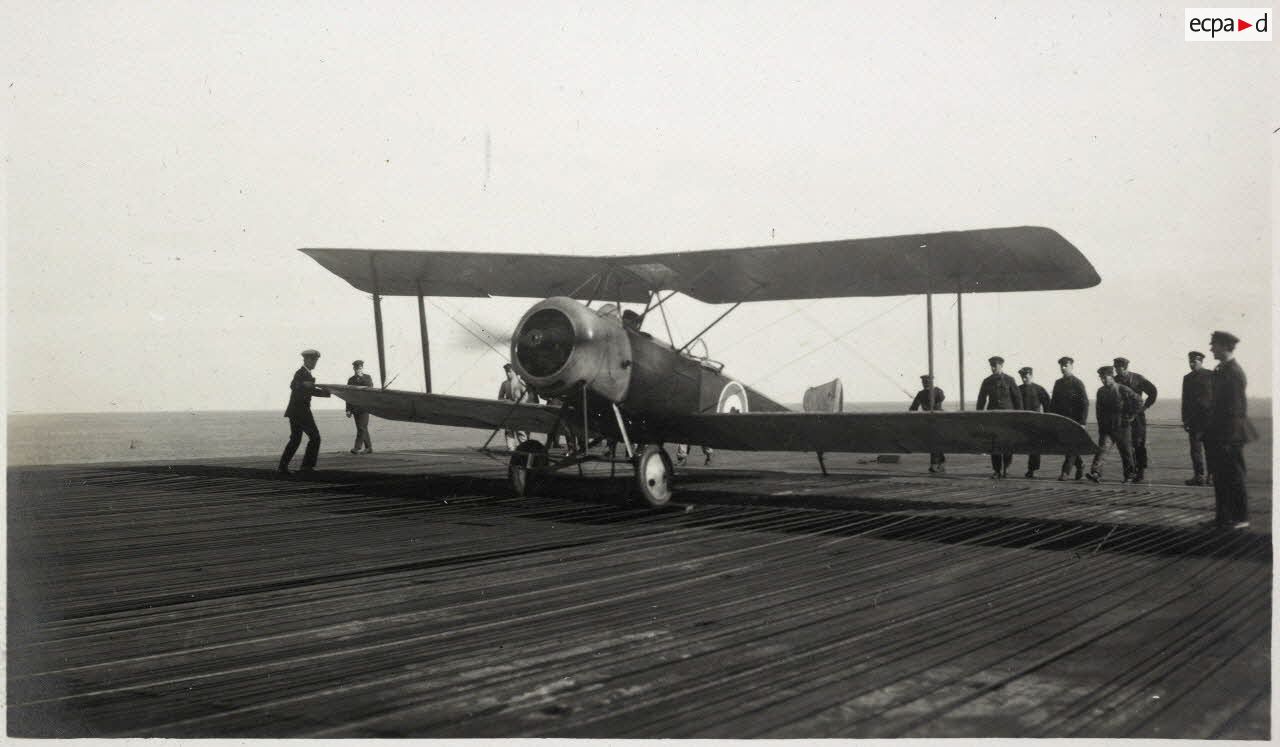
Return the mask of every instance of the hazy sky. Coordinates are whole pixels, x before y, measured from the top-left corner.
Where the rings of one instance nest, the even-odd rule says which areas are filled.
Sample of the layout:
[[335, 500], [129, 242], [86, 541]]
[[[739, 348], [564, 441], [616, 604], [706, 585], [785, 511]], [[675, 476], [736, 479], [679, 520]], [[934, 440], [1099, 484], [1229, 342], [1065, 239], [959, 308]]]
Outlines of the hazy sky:
[[[971, 402], [993, 352], [1051, 382], [1059, 355], [1070, 354], [1092, 387], [1095, 367], [1122, 353], [1167, 395], [1177, 397], [1187, 349], [1204, 350], [1215, 327], [1235, 331], [1253, 395], [1270, 393], [1273, 132], [1279, 125], [1275, 43], [1209, 44], [1183, 41], [1183, 4], [1129, 3], [866, 5], [851, 3], [453, 3], [6, 3], [3, 58], [8, 408], [11, 412], [283, 408], [301, 348], [320, 348], [319, 380], [344, 382], [357, 356], [377, 375], [370, 299], [295, 250], [304, 246], [631, 254], [1015, 225], [1049, 225], [1079, 247], [1103, 277], [1097, 288], [1068, 292], [972, 295], [964, 298], [967, 395]], [[709, 336], [710, 352], [742, 380], [783, 401], [798, 401], [805, 387], [840, 375], [849, 401], [907, 400], [925, 366], [924, 299], [916, 297], [759, 304], [741, 308]], [[448, 315], [506, 334], [533, 300], [436, 299], [428, 308], [437, 392], [493, 397], [504, 358], [471, 339]], [[398, 389], [422, 387], [415, 300], [386, 301], [388, 367]], [[936, 299], [938, 385], [957, 394], [954, 296]], [[723, 310], [687, 301], [673, 307], [680, 342]]]

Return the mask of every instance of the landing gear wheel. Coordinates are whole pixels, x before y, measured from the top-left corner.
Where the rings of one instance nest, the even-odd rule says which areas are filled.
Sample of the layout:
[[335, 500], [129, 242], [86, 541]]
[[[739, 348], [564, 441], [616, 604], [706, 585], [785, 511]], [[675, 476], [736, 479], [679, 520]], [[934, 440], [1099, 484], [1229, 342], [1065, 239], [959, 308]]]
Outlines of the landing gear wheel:
[[508, 471], [508, 477], [514, 496], [525, 497], [532, 495], [548, 462], [546, 450], [542, 443], [536, 440], [526, 440], [518, 445], [515, 451], [511, 456]]
[[662, 447], [657, 445], [644, 446], [635, 463], [636, 483], [640, 499], [647, 505], [654, 508], [666, 507], [672, 496], [671, 481], [673, 470], [670, 458]]

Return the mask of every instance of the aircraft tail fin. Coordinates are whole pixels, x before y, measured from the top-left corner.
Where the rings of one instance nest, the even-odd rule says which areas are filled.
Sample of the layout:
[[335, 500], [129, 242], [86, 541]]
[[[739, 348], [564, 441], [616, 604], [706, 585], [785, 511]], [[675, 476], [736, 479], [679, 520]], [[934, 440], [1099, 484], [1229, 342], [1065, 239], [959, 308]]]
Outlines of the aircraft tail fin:
[[843, 412], [843, 387], [840, 379], [836, 378], [829, 382], [806, 389], [803, 400], [803, 412]]

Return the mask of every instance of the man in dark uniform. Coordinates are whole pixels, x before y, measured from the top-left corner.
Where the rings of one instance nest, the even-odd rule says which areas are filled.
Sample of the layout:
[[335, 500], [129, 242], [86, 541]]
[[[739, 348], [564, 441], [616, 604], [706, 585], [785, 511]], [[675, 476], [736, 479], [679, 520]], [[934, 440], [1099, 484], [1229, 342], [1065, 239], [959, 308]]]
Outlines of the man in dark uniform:
[[1134, 391], [1116, 381], [1114, 367], [1104, 366], [1097, 370], [1102, 384], [1096, 395], [1096, 416], [1099, 432], [1099, 445], [1086, 478], [1093, 482], [1100, 482], [1106, 457], [1114, 443], [1120, 451], [1125, 482], [1130, 481], [1135, 470], [1131, 443], [1132, 421], [1142, 406], [1140, 399]]
[[[368, 429], [369, 414], [361, 408], [355, 406], [348, 402], [346, 406], [346, 417], [353, 418], [356, 429], [355, 443], [349, 453], [356, 454], [367, 454], [372, 453], [371, 442]], [[352, 386], [373, 387], [373, 381], [370, 375], [362, 372], [364, 363], [361, 359], [352, 362], [353, 374], [348, 380], [347, 384]]]
[[1148, 466], [1148, 455], [1146, 445], [1146, 428], [1147, 424], [1145, 412], [1155, 403], [1157, 396], [1157, 388], [1148, 380], [1140, 374], [1128, 370], [1129, 362], [1126, 358], [1118, 357], [1113, 360], [1116, 373], [1115, 378], [1117, 382], [1139, 394], [1140, 398], [1145, 395], [1143, 405], [1132, 422], [1132, 444], [1135, 462], [1134, 484], [1145, 482], [1145, 471]]
[[[927, 374], [920, 376], [922, 389], [918, 392], [910, 406], [908, 411], [941, 411], [945, 395], [942, 389], [933, 385], [933, 377]], [[930, 453], [929, 473], [945, 473], [945, 453]], [[932, 390], [932, 397], [929, 395]]]
[[1257, 436], [1256, 430], [1247, 418], [1246, 379], [1244, 372], [1234, 357], [1234, 350], [1239, 338], [1227, 332], [1215, 331], [1211, 335], [1210, 349], [1213, 356], [1219, 363], [1213, 373], [1213, 405], [1204, 439], [1209, 460], [1209, 470], [1214, 476], [1216, 526], [1240, 530], [1249, 527], [1243, 446]]
[[[1082, 425], [1087, 424], [1089, 400], [1084, 383], [1073, 375], [1074, 360], [1067, 355], [1058, 360], [1062, 377], [1055, 382], [1049, 408], [1049, 412], [1067, 417]], [[1079, 454], [1067, 454], [1064, 460], [1059, 481], [1064, 481], [1070, 479], [1070, 471], [1073, 464], [1075, 469], [1075, 479], [1080, 480], [1083, 476], [1083, 462]]]
[[[1033, 371], [1032, 367], [1024, 367], [1018, 370], [1022, 383], [1018, 388], [1022, 402], [1022, 409], [1037, 412], [1047, 412], [1051, 402], [1048, 392], [1042, 387], [1032, 381]], [[1037, 454], [1029, 454], [1025, 478], [1034, 479], [1035, 473], [1041, 467], [1041, 456]]]
[[[1020, 392], [1012, 377], [1002, 372], [1004, 360], [1001, 356], [994, 356], [988, 359], [993, 374], [983, 380], [978, 394], [977, 410], [1013, 410], [1022, 409], [1022, 402]], [[1012, 459], [1012, 453], [991, 454], [993, 471], [992, 479], [1006, 478]]]
[[317, 461], [321, 441], [321, 437], [311, 411], [311, 396], [327, 397], [331, 395], [328, 391], [315, 385], [315, 380], [311, 372], [317, 364], [320, 353], [314, 349], [302, 350], [303, 365], [296, 371], [290, 384], [291, 394], [285, 414], [290, 424], [290, 436], [279, 462], [278, 472], [289, 475], [289, 464], [301, 442], [302, 434], [306, 433], [308, 440], [300, 471], [307, 473], [313, 472]]
[[1214, 374], [1203, 367], [1204, 353], [1192, 350], [1188, 355], [1189, 374], [1184, 375], [1182, 386], [1181, 407], [1181, 418], [1184, 429], [1189, 434], [1190, 453], [1194, 474], [1185, 484], [1200, 486], [1212, 483], [1212, 472], [1206, 473], [1206, 467], [1204, 443], [1204, 434], [1208, 424], [1213, 405], [1213, 386]]

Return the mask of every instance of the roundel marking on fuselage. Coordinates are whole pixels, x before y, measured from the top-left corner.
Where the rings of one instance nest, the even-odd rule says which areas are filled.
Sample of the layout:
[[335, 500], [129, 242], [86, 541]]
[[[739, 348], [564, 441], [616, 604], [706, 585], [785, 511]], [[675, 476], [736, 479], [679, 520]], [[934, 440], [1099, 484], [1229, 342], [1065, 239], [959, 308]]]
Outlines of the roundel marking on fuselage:
[[731, 381], [724, 386], [719, 397], [717, 408], [717, 413], [727, 413], [732, 412], [745, 413], [749, 411], [747, 393], [745, 387], [737, 381]]

